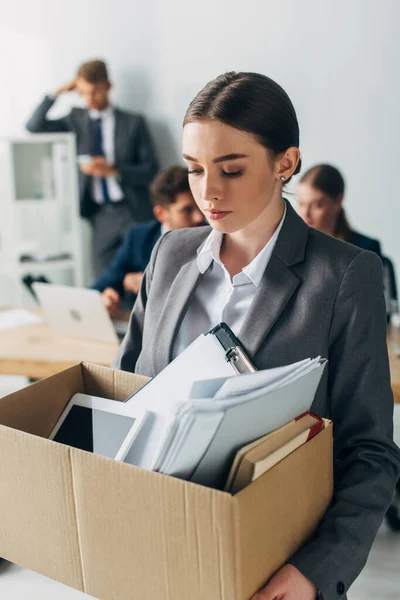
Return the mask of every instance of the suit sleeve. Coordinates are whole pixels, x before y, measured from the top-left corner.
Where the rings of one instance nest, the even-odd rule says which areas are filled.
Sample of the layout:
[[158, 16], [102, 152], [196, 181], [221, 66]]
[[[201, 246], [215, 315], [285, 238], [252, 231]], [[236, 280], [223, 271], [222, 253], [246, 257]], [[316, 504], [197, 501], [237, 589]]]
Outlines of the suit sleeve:
[[29, 132], [34, 133], [69, 132], [71, 130], [68, 117], [64, 117], [60, 119], [54, 119], [52, 120], [47, 118], [47, 113], [53, 105], [56, 100], [50, 96], [46, 96], [40, 105], [36, 109], [26, 124], [26, 128]]
[[130, 372], [135, 372], [135, 366], [142, 348], [142, 342], [145, 314], [146, 307], [151, 288], [151, 282], [159, 249], [162, 243], [169, 232], [166, 232], [158, 241], [154, 247], [149, 263], [144, 273], [140, 290], [131, 313], [128, 329], [117, 355], [113, 362], [112, 367]]
[[329, 362], [329, 391], [330, 409], [334, 430], [334, 462], [335, 488], [333, 502], [321, 522], [314, 537], [289, 561], [321, 590], [323, 600], [337, 600], [343, 597], [364, 566], [376, 534], [392, 498], [395, 485], [400, 473], [400, 453], [393, 441], [393, 404], [386, 341], [386, 315], [382, 284], [382, 264], [378, 256], [363, 250], [352, 260], [342, 280], [337, 296], [331, 324]]
[[123, 281], [128, 273], [141, 271], [134, 262], [135, 254], [133, 246], [134, 229], [128, 232], [118, 250], [116, 255], [108, 267], [101, 273], [99, 277], [92, 286], [92, 288], [102, 292], [109, 286], [119, 292], [117, 293], [124, 294]]
[[158, 169], [158, 163], [152, 139], [145, 121], [142, 117], [138, 117], [139, 120], [137, 132], [133, 142], [137, 146], [135, 150], [138, 154], [138, 162], [134, 164], [123, 162], [117, 162], [115, 166], [123, 183], [133, 187], [142, 186], [146, 187], [150, 184]]

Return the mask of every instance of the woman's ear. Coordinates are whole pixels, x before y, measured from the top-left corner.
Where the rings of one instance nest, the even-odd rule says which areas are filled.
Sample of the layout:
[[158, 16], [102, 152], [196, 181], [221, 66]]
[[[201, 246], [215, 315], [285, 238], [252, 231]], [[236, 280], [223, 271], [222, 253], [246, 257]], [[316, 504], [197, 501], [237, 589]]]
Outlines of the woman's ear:
[[295, 171], [297, 166], [300, 159], [300, 152], [299, 148], [293, 146], [287, 149], [277, 162], [277, 178], [279, 179], [283, 177], [287, 180], [292, 176]]

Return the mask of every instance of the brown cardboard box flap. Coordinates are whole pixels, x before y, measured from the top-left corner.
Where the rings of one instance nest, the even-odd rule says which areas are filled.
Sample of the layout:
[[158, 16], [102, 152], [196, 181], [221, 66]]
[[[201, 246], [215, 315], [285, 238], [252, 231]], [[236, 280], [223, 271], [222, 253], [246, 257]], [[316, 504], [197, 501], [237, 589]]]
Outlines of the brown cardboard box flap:
[[104, 397], [120, 401], [124, 400], [144, 386], [150, 379], [147, 377], [109, 368], [103, 366], [86, 363], [82, 363], [81, 367], [85, 393], [93, 395], [104, 396]]
[[32, 434], [48, 438], [70, 398], [75, 393], [84, 391], [84, 385], [81, 365], [77, 365], [22, 389], [0, 399], [0, 424]]

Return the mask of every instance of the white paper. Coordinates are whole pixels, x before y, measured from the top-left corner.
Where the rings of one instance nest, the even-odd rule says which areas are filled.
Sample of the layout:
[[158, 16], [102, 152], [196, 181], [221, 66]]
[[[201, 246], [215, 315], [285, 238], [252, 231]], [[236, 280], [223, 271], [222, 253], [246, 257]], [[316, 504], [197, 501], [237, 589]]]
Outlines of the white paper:
[[193, 382], [197, 380], [210, 379], [231, 376], [235, 373], [232, 367], [225, 359], [224, 353], [212, 335], [201, 335], [179, 355], [152, 380], [125, 402], [133, 405], [162, 414], [168, 414], [173, 406], [178, 402], [189, 398]]
[[311, 371], [286, 385], [272, 391], [264, 393], [259, 391], [251, 401], [233, 406], [226, 410], [224, 417], [212, 441], [200, 461], [190, 481], [213, 487], [221, 487], [228, 472], [233, 459], [238, 449], [284, 425], [310, 409], [321, 377], [326, 363], [324, 361]]
[[168, 455], [161, 465], [159, 470], [165, 474], [170, 474], [185, 479], [189, 479], [214, 438], [219, 427], [224, 418], [224, 412], [206, 413], [207, 412], [200, 413], [188, 412], [185, 417], [181, 421], [177, 432], [169, 450]]
[[306, 359], [287, 366], [240, 375], [236, 374], [213, 336], [201, 335], [159, 374], [140, 390], [125, 402], [134, 409], [151, 411], [152, 417], [151, 428], [139, 435], [132, 447], [128, 461], [145, 469], [151, 469], [214, 487], [218, 487], [224, 483], [222, 479], [238, 448], [278, 428], [310, 409], [326, 361]]
[[[222, 487], [235, 454], [239, 448], [279, 428], [310, 409], [327, 360], [318, 358], [312, 360], [308, 359], [280, 369], [263, 370], [257, 373], [195, 382], [192, 388], [192, 397], [181, 403], [175, 415], [176, 423], [169, 429], [169, 437], [159, 449], [156, 465], [160, 472], [212, 487]], [[225, 385], [225, 393], [230, 390], [227, 384], [231, 384], [231, 396], [218, 397]], [[205, 392], [210, 393], [212, 397], [198, 397]]]
[[249, 401], [258, 396], [260, 392], [265, 393], [271, 393], [290, 384], [295, 382], [311, 373], [315, 369], [319, 367], [321, 363], [319, 361], [311, 363], [308, 367], [303, 367], [294, 373], [286, 375], [281, 381], [266, 385], [262, 387], [257, 387], [248, 391], [243, 391], [241, 395], [237, 394], [233, 394], [230, 396], [217, 397], [217, 394], [213, 399], [216, 406], [228, 408], [240, 404], [244, 404]]
[[[221, 398], [230, 397], [234, 395], [241, 395], [250, 391], [262, 388], [273, 388], [278, 385], [282, 385], [286, 378], [292, 376], [298, 372], [303, 370], [307, 371], [312, 364], [311, 359], [306, 359], [286, 366], [259, 371], [253, 373], [245, 374], [240, 377], [234, 377], [227, 379], [216, 393], [214, 398]], [[319, 360], [319, 356], [318, 358], [314, 360]]]
[[44, 321], [43, 317], [24, 309], [10, 309], [12, 310], [0, 311], [0, 331], [2, 331], [19, 327], [24, 326], [41, 323]]
[[201, 335], [179, 355], [157, 376], [126, 401], [126, 405], [131, 406], [136, 410], [146, 410], [152, 413], [152, 426], [147, 433], [146, 437], [140, 435], [132, 448], [127, 462], [145, 469], [156, 469], [164, 460], [168, 453], [167, 449], [173, 441], [176, 428], [179, 424], [178, 413], [182, 404], [189, 398], [192, 385], [194, 380], [230, 376], [235, 374], [231, 365], [226, 361], [224, 353], [213, 335]]

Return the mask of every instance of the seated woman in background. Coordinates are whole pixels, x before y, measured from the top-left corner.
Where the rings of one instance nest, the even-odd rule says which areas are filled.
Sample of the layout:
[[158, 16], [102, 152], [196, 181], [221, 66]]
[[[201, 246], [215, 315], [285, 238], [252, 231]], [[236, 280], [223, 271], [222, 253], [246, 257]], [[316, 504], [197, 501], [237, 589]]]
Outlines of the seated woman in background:
[[350, 226], [347, 220], [343, 206], [345, 183], [341, 173], [333, 166], [326, 164], [319, 164], [309, 169], [302, 177], [298, 186], [297, 196], [298, 200], [298, 211], [300, 215], [309, 226], [366, 250], [372, 251], [381, 256], [380, 242], [355, 231]]
[[[309, 226], [366, 250], [372, 251], [379, 255], [384, 262], [383, 283], [387, 314], [389, 320], [391, 312], [398, 312], [398, 306], [396, 286], [391, 280], [391, 276], [387, 271], [388, 258], [382, 257], [380, 243], [379, 241], [371, 238], [352, 230], [347, 220], [342, 204], [344, 196], [345, 182], [340, 172], [333, 166], [326, 164], [319, 164], [307, 170], [300, 180], [297, 193], [299, 214]], [[400, 531], [400, 509], [393, 503], [387, 512], [386, 517], [389, 527], [395, 531]], [[400, 493], [400, 479], [397, 484], [398, 495]]]

